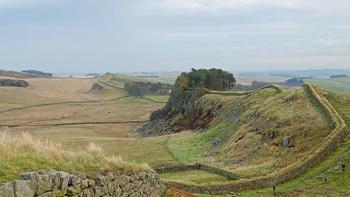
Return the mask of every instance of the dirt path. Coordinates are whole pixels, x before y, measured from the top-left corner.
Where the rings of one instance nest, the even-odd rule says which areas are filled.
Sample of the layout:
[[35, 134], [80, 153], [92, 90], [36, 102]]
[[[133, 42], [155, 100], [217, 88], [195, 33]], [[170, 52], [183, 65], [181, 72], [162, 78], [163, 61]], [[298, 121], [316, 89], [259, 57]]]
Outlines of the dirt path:
[[20, 110], [33, 108], [40, 107], [56, 105], [65, 104], [75, 104], [90, 103], [107, 102], [111, 102], [119, 100], [125, 98], [130, 97], [132, 96], [124, 96], [113, 99], [103, 100], [99, 100], [81, 101], [67, 101], [51, 103], [40, 104], [36, 105], [20, 107], [12, 108], [6, 110], [0, 111], [0, 113], [2, 113], [14, 111]]
[[56, 123], [38, 124], [26, 124], [8, 125], [0, 125], [0, 127], [16, 128], [21, 127], [37, 127], [56, 126], [63, 126], [82, 125], [92, 125], [111, 124], [120, 124], [139, 123], [144, 123], [149, 122], [146, 120], [129, 120], [125, 121], [96, 121], [78, 122], [74, 122], [60, 123]]

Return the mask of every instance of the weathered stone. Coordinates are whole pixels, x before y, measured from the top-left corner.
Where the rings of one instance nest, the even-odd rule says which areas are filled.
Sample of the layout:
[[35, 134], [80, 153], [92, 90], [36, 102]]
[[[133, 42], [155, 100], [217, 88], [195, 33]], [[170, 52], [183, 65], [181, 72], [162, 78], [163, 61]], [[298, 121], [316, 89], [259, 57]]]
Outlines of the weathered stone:
[[121, 196], [122, 195], [122, 191], [121, 188], [117, 187], [119, 188], [116, 188], [116, 196]]
[[65, 193], [69, 196], [73, 196], [78, 194], [81, 190], [79, 187], [68, 187], [67, 189], [67, 193]]
[[90, 179], [88, 181], [88, 187], [94, 187], [95, 185], [95, 181]]
[[282, 144], [284, 147], [288, 147], [289, 146], [291, 142], [291, 139], [288, 135], [286, 138], [285, 136]]
[[82, 180], [80, 184], [81, 189], [89, 188], [88, 187], [89, 185], [88, 180]]
[[65, 196], [66, 192], [66, 190], [52, 190], [54, 191], [47, 192], [43, 194], [37, 196], [40, 197], [60, 197]]
[[83, 197], [87, 196], [91, 196], [91, 194], [89, 188], [85, 189], [80, 192], [80, 196], [85, 196]]
[[100, 175], [96, 177], [96, 184], [100, 186], [103, 186], [107, 184], [108, 182], [108, 177]]
[[107, 194], [108, 193], [108, 189], [107, 185], [104, 186], [100, 188], [101, 190], [102, 195], [103, 194]]
[[68, 185], [72, 186], [76, 186], [76, 185], [80, 184], [81, 180], [78, 176], [71, 176], [69, 177], [69, 181]]
[[59, 173], [58, 171], [58, 174], [60, 181], [59, 189], [66, 189], [68, 186], [70, 178], [70, 175], [68, 173], [60, 171]]
[[38, 174], [37, 172], [25, 172], [27, 173], [23, 173], [19, 174], [19, 176], [21, 180], [37, 180]]
[[30, 197], [35, 195], [35, 191], [33, 190], [33, 186], [31, 185], [31, 181], [25, 180], [17, 180], [13, 181], [14, 196], [17, 197]]
[[108, 192], [113, 192], [115, 190], [113, 182], [110, 182], [107, 184]]
[[13, 184], [11, 183], [4, 183], [6, 184], [1, 184], [0, 187], [0, 197], [14, 197], [14, 191]]
[[98, 197], [102, 196], [102, 192], [101, 192], [100, 188], [96, 187], [98, 188], [95, 188], [94, 192], [94, 196], [97, 197]]
[[52, 180], [52, 176], [48, 173], [47, 174], [41, 173], [43, 174], [38, 174], [36, 182], [37, 188], [36, 194], [42, 194], [46, 192], [51, 191], [53, 188]]
[[112, 172], [108, 172], [107, 175], [107, 176], [110, 181], [114, 180], [114, 174]]

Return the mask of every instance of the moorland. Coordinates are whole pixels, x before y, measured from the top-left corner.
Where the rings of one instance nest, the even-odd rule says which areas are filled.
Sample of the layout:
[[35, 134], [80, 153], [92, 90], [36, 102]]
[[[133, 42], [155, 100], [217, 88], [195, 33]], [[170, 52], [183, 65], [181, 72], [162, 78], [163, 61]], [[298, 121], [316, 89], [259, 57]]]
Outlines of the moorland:
[[[96, 79], [82, 78], [29, 77], [24, 79], [30, 85], [26, 87], [0, 87], [0, 124], [6, 134], [1, 138], [2, 144], [18, 143], [18, 138], [11, 139], [7, 134], [26, 138], [24, 146], [34, 146], [27, 153], [22, 151], [19, 157], [11, 157], [2, 150], [0, 160], [0, 182], [12, 180], [21, 172], [55, 168], [70, 171], [91, 171], [110, 168], [116, 162], [125, 169], [139, 169], [152, 168], [158, 170], [165, 167], [184, 166], [199, 164], [221, 170], [223, 172], [201, 169], [161, 173], [162, 180], [171, 186], [177, 183], [197, 187], [208, 187], [225, 184], [235, 184], [241, 181], [247, 181], [277, 173], [306, 160], [327, 143], [337, 126], [310, 96], [309, 85], [290, 88], [271, 86], [251, 91], [230, 90], [230, 86], [209, 86], [199, 80], [191, 80], [196, 76], [193, 71], [175, 81], [166, 78], [131, 76], [108, 73]], [[350, 196], [350, 189], [345, 183], [349, 180], [348, 169], [342, 170], [341, 165], [350, 165], [348, 140], [337, 141], [336, 146], [302, 174], [282, 182], [277, 182], [277, 196]], [[320, 98], [326, 102], [349, 126], [350, 116], [350, 95], [345, 84], [349, 79], [311, 79], [306, 83], [314, 83], [320, 87], [310, 86]], [[236, 191], [233, 195], [244, 196], [270, 196], [274, 193], [271, 188], [262, 187], [256, 190]], [[91, 159], [81, 160], [84, 167], [78, 167], [78, 161], [64, 165], [68, 161], [78, 157]], [[37, 158], [30, 153], [34, 150], [40, 153], [55, 150], [55, 154], [50, 153]], [[182, 190], [169, 190], [168, 195], [179, 194], [192, 195]], [[147, 91], [140, 91], [134, 88], [135, 84], [147, 87]], [[67, 152], [72, 151], [79, 156], [66, 158]], [[17, 79], [18, 75], [0, 77], [4, 79]], [[103, 150], [103, 154], [95, 154], [99, 146]], [[238, 176], [234, 178], [227, 176], [226, 172]], [[155, 88], [149, 84], [162, 84]], [[58, 162], [52, 162], [53, 154]], [[229, 75], [228, 82], [234, 84]], [[214, 80], [207, 84], [217, 84]], [[170, 95], [168, 89], [173, 89]], [[37, 147], [32, 144], [42, 144]], [[207, 194], [192, 194], [202, 196]]]

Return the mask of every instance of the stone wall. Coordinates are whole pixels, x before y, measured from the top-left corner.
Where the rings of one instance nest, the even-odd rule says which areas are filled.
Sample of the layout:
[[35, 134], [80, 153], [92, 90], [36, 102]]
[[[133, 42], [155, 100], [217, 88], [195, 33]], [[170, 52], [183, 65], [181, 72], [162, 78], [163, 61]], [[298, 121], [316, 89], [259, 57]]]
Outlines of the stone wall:
[[220, 175], [232, 180], [236, 180], [240, 177], [236, 174], [229, 171], [228, 171], [214, 167], [198, 163], [196, 163], [192, 165], [180, 165], [168, 166], [155, 169], [155, 171], [159, 173], [159, 174], [168, 173], [182, 172], [187, 171], [196, 170], [200, 170], [205, 171], [211, 173]]
[[154, 172], [142, 172], [129, 174], [119, 173], [111, 173], [111, 172], [101, 175], [88, 176], [84, 174], [73, 175], [62, 171], [50, 171], [48, 172], [32, 172], [20, 174], [20, 180], [16, 180], [11, 182], [5, 183], [0, 185], [0, 197], [29, 197], [40, 196], [45, 197], [68, 196], [81, 196], [88, 197], [111, 196], [116, 197], [121, 196], [125, 197], [129, 196], [136, 197], [151, 196], [153, 197], [162, 196], [165, 190], [165, 186], [160, 181], [159, 175]]

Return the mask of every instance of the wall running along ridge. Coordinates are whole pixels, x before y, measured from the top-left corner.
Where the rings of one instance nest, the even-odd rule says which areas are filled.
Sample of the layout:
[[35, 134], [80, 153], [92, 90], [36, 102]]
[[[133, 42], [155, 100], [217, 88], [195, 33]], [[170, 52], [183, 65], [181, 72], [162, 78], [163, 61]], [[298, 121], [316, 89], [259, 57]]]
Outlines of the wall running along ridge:
[[205, 90], [206, 93], [209, 94], [215, 94], [225, 96], [240, 96], [249, 95], [260, 91], [266, 89], [272, 89], [276, 91], [278, 93], [282, 92], [282, 89], [276, 85], [269, 85], [265, 86], [256, 90], [248, 91], [236, 92], [214, 91], [206, 89]]
[[92, 177], [83, 174], [75, 175], [60, 171], [50, 171], [48, 172], [32, 172], [20, 174], [20, 180], [16, 180], [8, 183], [0, 184], [0, 197], [48, 197], [71, 196], [97, 197], [104, 196], [110, 196], [117, 197], [121, 196], [140, 197], [150, 196], [155, 197], [162, 196], [165, 191], [165, 186], [160, 181], [159, 175], [154, 172], [143, 172], [127, 174], [121, 173], [113, 173], [109, 172], [104, 175], [96, 175]]
[[327, 121], [332, 130], [328, 136], [324, 140], [317, 149], [304, 160], [296, 162], [289, 166], [277, 172], [264, 176], [241, 180], [228, 183], [205, 186], [186, 184], [174, 181], [162, 181], [169, 187], [173, 187], [182, 189], [189, 192], [196, 193], [219, 194], [232, 192], [245, 190], [249, 190], [267, 187], [270, 187], [275, 184], [280, 184], [292, 179], [300, 176], [319, 163], [333, 150], [336, 148], [338, 142], [340, 142], [349, 134], [345, 122], [338, 113], [328, 101], [328, 100], [319, 94], [314, 86], [307, 84], [304, 88], [308, 96], [311, 103], [320, 111]]
[[200, 170], [220, 175], [232, 180], [236, 180], [239, 179], [239, 176], [229, 171], [228, 171], [213, 167], [198, 163], [191, 165], [182, 165], [168, 166], [155, 169], [155, 171], [159, 173], [160, 174], [167, 173], [171, 173], [187, 171], [196, 170]]

